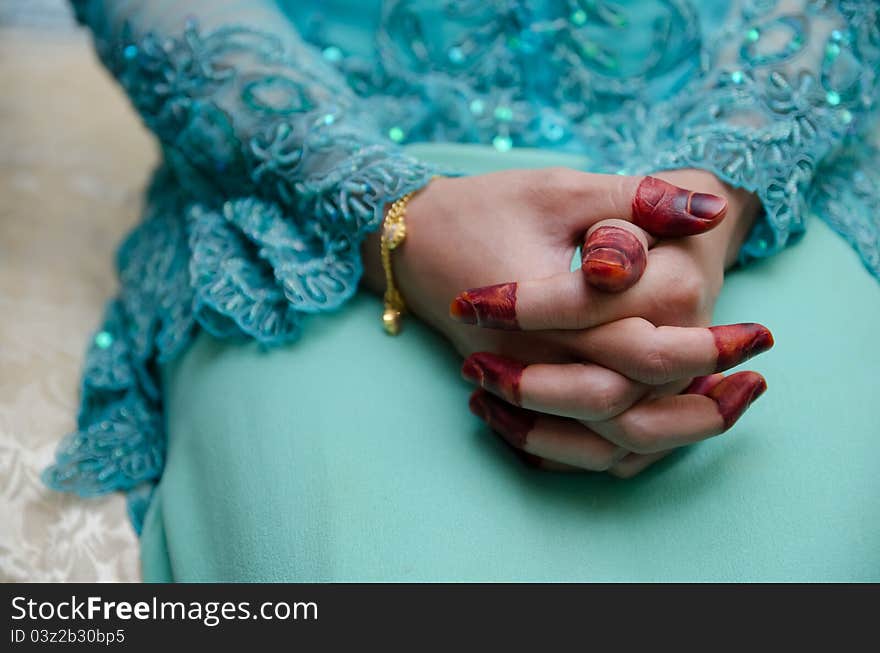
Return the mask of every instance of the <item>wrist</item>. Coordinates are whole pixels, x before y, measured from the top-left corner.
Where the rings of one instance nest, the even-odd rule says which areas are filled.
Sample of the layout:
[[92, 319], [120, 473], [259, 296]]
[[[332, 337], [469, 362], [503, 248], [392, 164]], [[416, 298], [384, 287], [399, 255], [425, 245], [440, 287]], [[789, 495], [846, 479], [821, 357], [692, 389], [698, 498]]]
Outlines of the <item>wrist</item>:
[[[370, 233], [366, 236], [361, 245], [361, 256], [363, 267], [363, 274], [361, 280], [361, 284], [372, 292], [379, 294], [383, 293], [384, 277], [380, 253], [381, 231], [381, 225], [379, 230]], [[385, 210], [387, 213], [387, 205]]]
[[[383, 220], [376, 231], [367, 234], [361, 245], [361, 257], [363, 266], [362, 285], [372, 292], [382, 294], [386, 289], [386, 283], [385, 274], [381, 258], [381, 244], [384, 225], [393, 202], [387, 202], [383, 208]], [[407, 226], [407, 237], [400, 249], [395, 251], [392, 257], [392, 265], [396, 277], [399, 281], [399, 266], [396, 260], [402, 257], [405, 252], [413, 249], [410, 225], [413, 221], [413, 206], [423, 191], [427, 188], [427, 184], [418, 190], [407, 205], [405, 221]]]
[[[421, 256], [418, 250], [423, 249], [421, 243], [424, 239], [418, 226], [421, 221], [419, 217], [424, 211], [424, 203], [423, 196], [431, 184], [441, 180], [435, 178], [413, 194], [406, 204], [403, 221], [405, 226], [406, 235], [399, 247], [390, 252], [389, 263], [396, 288], [402, 297], [408, 312], [418, 315], [420, 311], [418, 291], [413, 286], [414, 269]], [[361, 255], [363, 267], [362, 285], [372, 292], [381, 295], [388, 290], [385, 270], [381, 256], [383, 233], [393, 202], [388, 202], [384, 208], [384, 219], [378, 230], [367, 235], [361, 246]]]
[[723, 257], [725, 269], [732, 267], [736, 263], [740, 251], [759, 213], [761, 205], [757, 195], [741, 188], [735, 188], [719, 180], [720, 193], [728, 199], [729, 206], [727, 216], [718, 229], [718, 255]]

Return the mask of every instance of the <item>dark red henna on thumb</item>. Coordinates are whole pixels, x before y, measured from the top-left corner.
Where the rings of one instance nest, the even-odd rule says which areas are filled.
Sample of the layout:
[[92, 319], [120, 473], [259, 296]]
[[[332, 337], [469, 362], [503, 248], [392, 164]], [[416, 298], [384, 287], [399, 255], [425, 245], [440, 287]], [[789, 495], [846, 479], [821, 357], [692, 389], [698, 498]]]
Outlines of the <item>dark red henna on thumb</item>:
[[714, 195], [686, 190], [654, 177], [647, 176], [643, 179], [636, 191], [632, 206], [632, 218], [634, 223], [657, 237], [680, 237], [701, 234], [716, 226], [723, 218], [727, 210], [727, 200]]
[[511, 330], [515, 330], [519, 328], [516, 315], [516, 300], [517, 282], [506, 283], [467, 290], [458, 295], [450, 305], [450, 315], [459, 322], [478, 325], [482, 327]]
[[588, 283], [601, 290], [608, 292], [620, 292], [634, 285], [642, 275], [648, 262], [644, 247], [635, 235], [623, 228], [610, 226], [595, 229], [586, 240], [582, 249], [582, 270]]
[[520, 382], [525, 366], [520, 362], [513, 359], [486, 352], [481, 352], [470, 355], [464, 362], [461, 369], [462, 376], [467, 379], [478, 384], [483, 388], [517, 406], [521, 405]]

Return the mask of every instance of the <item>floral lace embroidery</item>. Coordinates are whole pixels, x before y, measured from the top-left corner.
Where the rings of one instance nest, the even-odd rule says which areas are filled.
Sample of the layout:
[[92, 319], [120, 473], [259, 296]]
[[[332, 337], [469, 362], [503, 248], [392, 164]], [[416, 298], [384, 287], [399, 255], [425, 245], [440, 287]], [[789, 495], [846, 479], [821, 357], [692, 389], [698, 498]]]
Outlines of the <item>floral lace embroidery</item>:
[[686, 0], [643, 0], [636, 9], [603, 0], [504, 0], [447, 2], [384, 0], [371, 47], [358, 49], [334, 40], [317, 2], [286, 3], [290, 25], [224, 25], [204, 30], [182, 16], [203, 5], [197, 0], [168, 9], [170, 29], [149, 31], [150, 9], [141, 1], [73, 0], [78, 18], [93, 29], [98, 52], [163, 146], [165, 164], [149, 191], [144, 221], [121, 247], [118, 262], [122, 288], [87, 356], [79, 430], [65, 440], [45, 478], [50, 486], [87, 495], [118, 489], [130, 490], [132, 518], [139, 524], [165, 460], [157, 366], [183, 351], [199, 327], [219, 337], [252, 338], [271, 346], [298, 338], [306, 314], [337, 308], [354, 293], [362, 271], [358, 251], [363, 236], [379, 225], [385, 203], [425, 184], [435, 170], [401, 153], [396, 144], [421, 140], [489, 143], [500, 151], [524, 145], [586, 154], [593, 170], [628, 173], [689, 166], [707, 169], [733, 184], [759, 193], [766, 211], [743, 250], [743, 258], [768, 255], [802, 232], [806, 213], [814, 209], [855, 245], [868, 267], [880, 276], [880, 219], [876, 151], [861, 142], [875, 115], [880, 57], [880, 8], [868, 0], [747, 0], [700, 3], [707, 21]]
[[[599, 0], [515, 1], [440, 3], [445, 30], [429, 29], [436, 16], [417, 0], [386, 1], [374, 51], [368, 58], [327, 39], [317, 14], [300, 13], [304, 33], [340, 71], [363, 98], [381, 104], [386, 134], [398, 141], [449, 140], [491, 143], [501, 151], [520, 146], [573, 150], [590, 156], [592, 169], [633, 174], [682, 167], [706, 168], [731, 184], [759, 193], [767, 219], [758, 222], [742, 253], [742, 260], [772, 254], [803, 231], [816, 167], [834, 153], [841, 143], [876, 123], [873, 116], [879, 91], [877, 64], [880, 59], [880, 18], [877, 3], [849, 0], [839, 2], [754, 0], [730, 3], [724, 26], [708, 41], [692, 5], [685, 1], [640, 2], [633, 8]], [[651, 44], [637, 61], [627, 61], [626, 49], [636, 47], [628, 35], [653, 6], [658, 18], [638, 31], [639, 38]], [[841, 231], [852, 241], [854, 230]], [[873, 220], [862, 210], [859, 220]]]

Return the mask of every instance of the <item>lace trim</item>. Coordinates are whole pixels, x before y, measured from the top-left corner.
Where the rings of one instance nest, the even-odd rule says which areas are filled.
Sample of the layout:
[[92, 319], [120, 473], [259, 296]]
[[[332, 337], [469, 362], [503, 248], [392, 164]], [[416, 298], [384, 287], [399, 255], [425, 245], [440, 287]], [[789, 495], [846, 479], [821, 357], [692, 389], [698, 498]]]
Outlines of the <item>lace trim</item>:
[[[745, 1], [709, 45], [703, 43], [697, 14], [684, 0], [657, 1], [658, 15], [641, 40], [651, 46], [637, 68], [622, 55], [635, 16], [610, 3], [559, 0], [560, 15], [545, 15], [521, 0], [447, 3], [441, 11], [446, 30], [429, 30], [429, 17], [407, 0], [387, 0], [372, 59], [359, 57], [313, 31], [305, 35], [315, 48], [248, 27], [228, 26], [203, 32], [190, 20], [178, 35], [139, 34], [131, 21], [116, 25], [113, 3], [74, 0], [78, 19], [93, 27], [98, 52], [163, 145], [167, 167], [156, 175], [144, 220], [120, 249], [118, 263], [122, 287], [88, 353], [77, 432], [66, 438], [45, 478], [49, 486], [86, 495], [138, 487], [130, 506], [140, 520], [150, 487], [160, 477], [165, 453], [158, 366], [184, 350], [199, 327], [219, 337], [252, 338], [268, 346], [292, 341], [301, 333], [305, 314], [337, 308], [353, 294], [362, 271], [357, 249], [365, 234], [379, 226], [385, 204], [427, 183], [435, 170], [402, 154], [390, 141], [436, 140], [491, 143], [502, 151], [521, 144], [581, 152], [606, 171], [635, 172], [687, 166], [708, 168], [724, 180], [759, 193], [766, 212], [743, 251], [744, 258], [771, 254], [802, 231], [808, 209], [817, 209], [858, 248], [869, 269], [880, 275], [880, 233], [876, 153], [839, 146], [855, 140], [877, 103], [880, 20], [877, 3], [853, 0], [801, 3], [803, 13], [780, 13], [775, 2]], [[821, 61], [808, 59], [811, 20], [816, 17], [841, 23], [819, 47]], [[721, 46], [741, 43], [732, 55]]]

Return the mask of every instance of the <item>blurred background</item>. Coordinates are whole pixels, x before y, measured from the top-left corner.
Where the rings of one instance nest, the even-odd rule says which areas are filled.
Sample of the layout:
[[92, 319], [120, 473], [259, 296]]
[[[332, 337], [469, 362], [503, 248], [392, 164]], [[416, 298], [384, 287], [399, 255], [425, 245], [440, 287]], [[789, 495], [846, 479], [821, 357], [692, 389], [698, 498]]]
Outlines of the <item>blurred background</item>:
[[0, 0], [0, 26], [7, 27], [24, 27], [71, 30], [73, 26], [72, 13], [67, 5], [67, 0]]
[[0, 581], [91, 581], [138, 580], [139, 569], [136, 539], [125, 514], [124, 501], [120, 495], [84, 501], [45, 490], [38, 475], [50, 461], [60, 436], [73, 430], [78, 394], [78, 377], [85, 347], [105, 302], [114, 292], [113, 252], [138, 215], [141, 192], [156, 157], [152, 143], [123, 96], [95, 59], [87, 33], [76, 26], [65, 0], [0, 0], [0, 189], [0, 477]]

